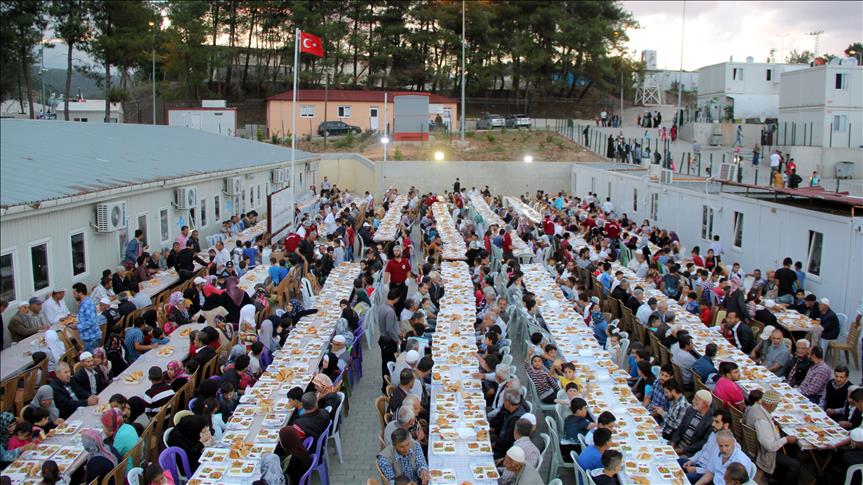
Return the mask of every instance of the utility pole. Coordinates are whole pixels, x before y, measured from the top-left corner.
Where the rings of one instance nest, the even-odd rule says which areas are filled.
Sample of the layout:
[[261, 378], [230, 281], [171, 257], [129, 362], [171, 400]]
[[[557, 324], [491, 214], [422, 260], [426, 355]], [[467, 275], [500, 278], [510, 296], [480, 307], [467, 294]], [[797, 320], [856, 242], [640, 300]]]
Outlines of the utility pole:
[[824, 33], [823, 30], [808, 32], [805, 34], [814, 37], [814, 42], [813, 59], [818, 57], [820, 44], [820, 35]]
[[675, 117], [677, 120], [678, 131], [680, 128], [682, 119], [681, 112], [682, 90], [682, 83], [683, 61], [684, 49], [685, 27], [685, 17], [686, 3], [685, 0], [683, 2], [683, 9], [681, 33], [680, 60], [680, 64], [678, 76], [678, 96]]
[[151, 27], [152, 35], [152, 64], [151, 81], [152, 113], [152, 125], [156, 125], [156, 100], [155, 77], [155, 22], [151, 21], [150, 20], [149, 25]]
[[784, 53], [784, 38], [791, 34], [789, 33], [786, 33], [782, 34], [776, 34], [774, 35], [780, 38], [780, 59], [779, 63], [783, 63], [785, 62]]
[[461, 57], [461, 107], [460, 140], [463, 145], [464, 144], [465, 138], [465, 119], [466, 115], [465, 108], [465, 36], [465, 1], [462, 0], [462, 36], [461, 43], [462, 50]]

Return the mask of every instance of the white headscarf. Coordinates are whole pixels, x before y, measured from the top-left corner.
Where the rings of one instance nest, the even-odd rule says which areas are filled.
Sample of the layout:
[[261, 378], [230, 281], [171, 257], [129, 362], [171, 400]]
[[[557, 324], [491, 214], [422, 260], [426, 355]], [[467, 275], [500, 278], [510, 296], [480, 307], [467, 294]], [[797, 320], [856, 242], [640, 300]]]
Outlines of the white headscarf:
[[249, 304], [242, 307], [240, 313], [238, 327], [242, 333], [244, 324], [248, 325], [253, 333], [256, 326], [255, 317], [256, 308], [253, 304]]
[[261, 324], [259, 332], [259, 339], [266, 348], [271, 352], [278, 349], [278, 343], [274, 340], [273, 335], [273, 322], [269, 319], [264, 319]]
[[47, 330], [44, 336], [47, 348], [53, 355], [55, 362], [59, 362], [66, 353], [65, 345], [59, 337], [58, 333], [54, 330]]

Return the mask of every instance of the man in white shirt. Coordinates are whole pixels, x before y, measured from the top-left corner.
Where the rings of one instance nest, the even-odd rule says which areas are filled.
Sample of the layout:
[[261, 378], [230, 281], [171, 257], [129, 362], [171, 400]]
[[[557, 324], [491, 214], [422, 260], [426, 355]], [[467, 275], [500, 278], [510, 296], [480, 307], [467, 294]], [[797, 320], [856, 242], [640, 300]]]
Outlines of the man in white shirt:
[[720, 257], [723, 253], [723, 249], [720, 240], [720, 236], [715, 235], [712, 242], [709, 247], [713, 252], [716, 257]]
[[327, 208], [327, 214], [324, 220], [324, 228], [326, 232], [326, 235], [331, 235], [337, 230], [337, 226], [335, 218], [333, 211]]
[[228, 250], [226, 249], [223, 241], [218, 241], [215, 246], [216, 251], [216, 255], [214, 261], [217, 265], [217, 269], [223, 268], [226, 263], [231, 260], [231, 256]]
[[775, 150], [773, 154], [772, 153], [770, 157], [771, 175], [777, 170], [778, 172], [781, 161], [781, 156], [779, 150]]
[[152, 305], [152, 300], [150, 296], [146, 293], [137, 289], [138, 288], [133, 288], [132, 292], [135, 294], [129, 299], [136, 307], [138, 309], [144, 308]]
[[46, 300], [43, 306], [43, 311], [49, 323], [53, 325], [58, 323], [63, 318], [71, 314], [64, 300], [65, 292], [65, 288], [52, 290], [50, 298]]
[[603, 211], [607, 214], [613, 212], [614, 210], [614, 206], [610, 199], [610, 197], [607, 197], [605, 202], [603, 203], [602, 207]]
[[656, 298], [651, 297], [648, 301], [640, 306], [636, 314], [636, 318], [645, 326], [647, 326], [650, 315], [656, 310], [657, 302]]
[[93, 301], [98, 302], [103, 298], [107, 298], [112, 300], [116, 298], [112, 288], [112, 282], [111, 277], [103, 276], [99, 284], [95, 286], [90, 296]]

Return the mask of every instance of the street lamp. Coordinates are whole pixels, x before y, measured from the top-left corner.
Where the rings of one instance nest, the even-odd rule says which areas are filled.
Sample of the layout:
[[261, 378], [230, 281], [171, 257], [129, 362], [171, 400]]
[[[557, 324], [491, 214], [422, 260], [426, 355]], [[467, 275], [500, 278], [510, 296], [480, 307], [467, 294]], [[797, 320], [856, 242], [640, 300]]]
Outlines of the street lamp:
[[152, 90], [151, 94], [152, 98], [152, 124], [155, 125], [156, 123], [156, 98], [155, 75], [155, 30], [156, 23], [153, 21], [149, 21], [148, 24], [152, 32], [152, 71], [151, 76], [152, 86]]
[[863, 52], [859, 52], [855, 50], [849, 50], [848, 53], [856, 59], [858, 59], [858, 65], [863, 65]]
[[436, 151], [434, 154], [434, 159], [437, 161], [443, 161], [444, 159], [444, 153], [441, 151]]
[[533, 158], [531, 155], [528, 155], [524, 156], [524, 162], [527, 163], [531, 163], [533, 162]]
[[380, 140], [384, 147], [384, 151], [383, 160], [385, 163], [387, 160], [388, 143], [390, 142], [389, 138], [387, 136], [383, 136]]

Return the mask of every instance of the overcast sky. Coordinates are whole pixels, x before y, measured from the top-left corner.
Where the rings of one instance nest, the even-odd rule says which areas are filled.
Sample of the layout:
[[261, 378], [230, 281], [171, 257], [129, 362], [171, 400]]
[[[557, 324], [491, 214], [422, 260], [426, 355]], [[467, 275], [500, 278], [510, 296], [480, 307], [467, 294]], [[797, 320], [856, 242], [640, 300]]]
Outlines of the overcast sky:
[[[838, 55], [852, 42], [863, 40], [863, 1], [744, 1], [686, 1], [685, 34], [683, 56], [683, 69], [688, 70], [727, 61], [731, 55], [735, 61], [744, 61], [747, 56], [753, 56], [756, 62], [765, 62], [771, 49], [775, 47], [777, 63], [780, 59], [780, 48], [786, 57], [792, 49], [814, 51], [815, 38], [805, 33], [823, 30], [819, 43], [819, 54], [827, 53]], [[630, 39], [628, 46], [634, 58], [640, 59], [642, 50], [656, 50], [658, 67], [677, 70], [680, 64], [681, 28], [683, 13], [683, 1], [623, 1], [624, 8], [630, 11], [642, 28], [627, 33]], [[787, 34], [784, 40], [778, 36]]]

